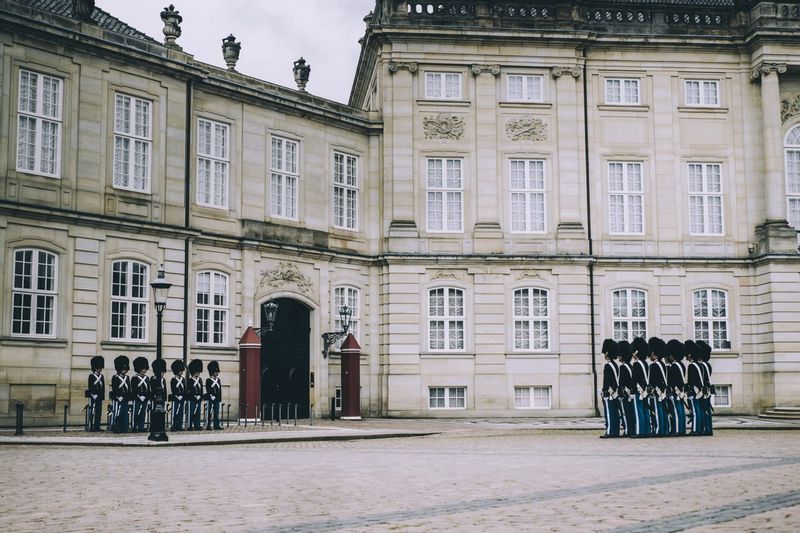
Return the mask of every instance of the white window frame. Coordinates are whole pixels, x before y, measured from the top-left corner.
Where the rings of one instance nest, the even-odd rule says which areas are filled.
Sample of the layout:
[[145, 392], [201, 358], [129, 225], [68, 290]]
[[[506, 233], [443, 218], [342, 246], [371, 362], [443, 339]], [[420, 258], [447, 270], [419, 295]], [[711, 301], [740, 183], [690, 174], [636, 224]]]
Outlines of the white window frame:
[[[548, 410], [552, 408], [552, 386], [514, 386], [514, 409]], [[543, 399], [547, 402], [542, 401]]]
[[[713, 407], [719, 407], [728, 408], [732, 406], [732, 384], [724, 384], [718, 385], [714, 384], [715, 389], [714, 402]], [[721, 400], [722, 398], [726, 398], [727, 400], [724, 404]]]
[[648, 338], [648, 310], [647, 291], [639, 288], [620, 288], [612, 291], [611, 298], [612, 336], [613, 340], [631, 342], [637, 337]]
[[[426, 160], [426, 211], [427, 231], [433, 233], [463, 233], [464, 205], [464, 160], [460, 158], [450, 158], [430, 157]], [[441, 220], [432, 219], [433, 213], [441, 213]], [[441, 175], [437, 175], [436, 162], [439, 162]], [[457, 209], [457, 213], [452, 212]]]
[[[461, 72], [425, 72], [424, 83], [424, 89], [425, 99], [436, 100], [463, 100], [463, 77]], [[453, 91], [454, 86], [457, 90]]]
[[272, 135], [271, 141], [270, 188], [270, 216], [290, 220], [298, 220], [300, 181], [300, 142], [280, 136]]
[[521, 287], [513, 290], [512, 314], [513, 318], [513, 337], [514, 341], [513, 350], [517, 352], [537, 352], [550, 350], [550, 299], [548, 290], [540, 287]]
[[[608, 172], [608, 195], [609, 233], [620, 235], [643, 235], [645, 230], [643, 162], [609, 161], [607, 166]], [[616, 218], [620, 213], [622, 218], [621, 224]]]
[[639, 79], [633, 78], [613, 77], [605, 78], [604, 88], [605, 90], [605, 103], [611, 105], [641, 105], [641, 84]]
[[200, 345], [224, 346], [228, 344], [229, 317], [230, 313], [229, 296], [230, 289], [229, 276], [223, 272], [211, 270], [205, 270], [196, 273], [195, 298], [195, 342]]
[[196, 200], [197, 204], [202, 206], [227, 210], [229, 203], [230, 137], [230, 125], [204, 118], [198, 118], [197, 129], [197, 157]]
[[511, 233], [544, 234], [547, 229], [546, 221], [547, 217], [546, 172], [545, 159], [511, 159], [509, 163], [509, 181], [511, 213]]
[[[145, 343], [148, 338], [148, 314], [150, 305], [149, 298], [149, 265], [136, 260], [126, 259], [118, 259], [111, 262], [110, 296], [111, 304], [109, 310], [110, 314], [109, 327], [109, 338], [113, 341]], [[116, 266], [126, 264], [125, 271], [126, 278], [124, 283], [115, 283]], [[137, 275], [141, 280], [141, 284], [134, 284], [134, 266], [140, 270]], [[121, 325], [115, 325], [115, 317], [122, 317], [125, 322]], [[123, 328], [123, 335], [115, 335], [115, 328]], [[114, 294], [120, 288], [124, 288], [125, 294], [120, 295]], [[124, 312], [114, 311], [117, 306], [124, 307]], [[134, 328], [134, 316], [138, 318], [139, 325]], [[139, 297], [133, 295], [134, 289], [139, 291]], [[135, 330], [140, 332], [138, 336], [133, 334]], [[134, 308], [139, 309], [139, 313], [134, 313]]]
[[[359, 336], [361, 328], [361, 292], [359, 288], [348, 285], [342, 285], [334, 287], [333, 308], [331, 312], [334, 319], [333, 331], [342, 331], [342, 325], [339, 311], [343, 305], [347, 305], [351, 311], [350, 327], [348, 331], [361, 343], [364, 341]], [[345, 338], [337, 340], [336, 346], [336, 350], [340, 349]]]
[[[22, 248], [13, 250], [11, 336], [19, 337], [56, 338], [56, 322], [58, 306], [58, 255], [46, 250], [35, 248]], [[27, 317], [23, 316], [27, 310]], [[30, 254], [28, 259], [25, 254]]]
[[463, 386], [449, 386], [447, 387], [429, 387], [428, 392], [428, 408], [431, 410], [465, 410], [467, 407], [467, 387]]
[[787, 134], [784, 141], [785, 169], [786, 183], [786, 194], [787, 220], [790, 226], [794, 228], [798, 233], [798, 243], [800, 243], [800, 125], [793, 127]]
[[697, 79], [689, 79], [684, 80], [685, 106], [702, 107], [720, 107], [720, 100], [719, 81], [715, 80]]
[[333, 156], [333, 224], [335, 228], [357, 231], [359, 227], [359, 213], [358, 209], [359, 203], [359, 157], [339, 151], [334, 151]]
[[[149, 194], [151, 185], [153, 138], [153, 101], [118, 92], [114, 96], [114, 105], [113, 188]], [[144, 171], [140, 178], [144, 181], [137, 186], [137, 166], [143, 167]], [[140, 110], [143, 115], [143, 121], [138, 121]], [[127, 111], [127, 121], [120, 116]], [[127, 149], [127, 161], [122, 157]]]
[[[59, 178], [61, 158], [61, 139], [63, 128], [63, 95], [64, 79], [20, 68], [18, 84], [16, 170], [21, 172]], [[33, 79], [37, 87], [32, 92], [25, 88], [23, 80], [28, 79], [28, 88]], [[45, 91], [45, 84], [55, 84], [55, 90]], [[55, 92], [55, 100], [51, 99]], [[25, 123], [32, 127], [24, 127]], [[45, 155], [49, 156], [45, 162]]]
[[730, 351], [730, 340], [731, 336], [730, 325], [730, 299], [726, 290], [714, 288], [702, 288], [692, 291], [692, 312], [694, 339], [706, 341], [715, 351]]
[[[687, 174], [689, 197], [688, 207], [689, 211], [689, 235], [724, 235], [725, 231], [724, 216], [724, 189], [721, 163], [691, 162], [687, 164]], [[711, 210], [718, 208], [718, 215]], [[714, 231], [717, 223], [720, 231]], [[716, 168], [716, 175], [712, 172]], [[715, 176], [718, 183], [714, 183]], [[699, 208], [699, 213], [695, 210]]]
[[[514, 102], [544, 102], [544, 76], [540, 74], [508, 74], [506, 78], [507, 100]], [[512, 83], [515, 87], [519, 83], [519, 91], [513, 91], [517, 94], [512, 94]]]
[[[465, 290], [458, 287], [435, 287], [429, 289], [427, 294], [428, 322], [427, 346], [431, 352], [464, 352], [466, 348], [466, 307]], [[441, 338], [434, 339], [434, 333], [441, 330], [442, 334]], [[460, 312], [458, 303], [450, 304], [460, 300]], [[442, 305], [438, 305], [440, 297]]]

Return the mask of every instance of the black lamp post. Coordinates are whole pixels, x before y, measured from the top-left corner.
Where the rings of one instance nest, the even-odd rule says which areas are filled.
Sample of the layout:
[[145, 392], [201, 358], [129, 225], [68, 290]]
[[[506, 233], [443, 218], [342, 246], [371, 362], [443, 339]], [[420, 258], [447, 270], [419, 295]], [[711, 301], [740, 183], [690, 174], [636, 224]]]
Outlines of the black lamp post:
[[166, 392], [162, 379], [162, 373], [166, 365], [162, 363], [162, 314], [166, 306], [169, 288], [173, 285], [165, 279], [163, 265], [161, 265], [156, 279], [150, 283], [154, 294], [154, 303], [157, 314], [156, 353], [156, 361], [153, 365], [155, 375], [153, 381], [153, 409], [151, 413], [149, 441], [169, 441], [166, 432], [166, 412], [165, 408]]
[[278, 304], [272, 301], [268, 301], [265, 305], [264, 316], [264, 325], [260, 328], [255, 328], [255, 331], [259, 339], [265, 334], [273, 331], [278, 309]]
[[327, 358], [330, 346], [334, 344], [339, 339], [347, 335], [351, 323], [352, 311], [347, 305], [343, 305], [339, 310], [342, 327], [342, 331], [327, 332], [322, 334], [323, 342], [323, 352], [322, 350], [323, 357]]

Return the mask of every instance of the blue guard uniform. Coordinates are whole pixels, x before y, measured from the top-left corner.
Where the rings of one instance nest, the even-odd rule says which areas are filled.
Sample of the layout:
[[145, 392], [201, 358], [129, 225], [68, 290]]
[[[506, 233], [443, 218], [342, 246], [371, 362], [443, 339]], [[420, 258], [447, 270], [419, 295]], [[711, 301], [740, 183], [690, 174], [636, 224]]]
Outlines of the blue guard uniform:
[[186, 396], [186, 380], [183, 374], [186, 368], [184, 362], [179, 359], [172, 362], [171, 369], [174, 375], [171, 379], [170, 386], [170, 395], [172, 403], [172, 431], [182, 431], [185, 414]]
[[145, 422], [148, 406], [150, 399], [150, 383], [146, 373], [149, 369], [149, 364], [146, 358], [142, 357], [136, 357], [133, 362], [135, 373], [131, 380], [133, 393], [133, 415], [132, 432], [141, 432], [145, 430]]
[[705, 341], [697, 341], [697, 344], [700, 349], [699, 362], [703, 376], [704, 384], [704, 396], [702, 404], [704, 409], [704, 426], [701, 434], [709, 436], [713, 435], [713, 427], [712, 416], [713, 412], [712, 399], [715, 393], [715, 388], [711, 381], [712, 368], [710, 362], [709, 363], [712, 349]]
[[690, 435], [695, 436], [702, 435], [705, 427], [705, 414], [703, 402], [705, 385], [703, 375], [699, 360], [699, 353], [700, 349], [695, 342], [688, 340], [685, 343], [686, 353], [688, 362], [687, 371], [687, 393], [690, 403], [692, 411], [692, 430]]
[[212, 419], [213, 417], [213, 429], [222, 429], [220, 421], [220, 409], [222, 389], [221, 379], [219, 377], [220, 369], [217, 361], [210, 361], [208, 365], [209, 378], [206, 381], [207, 414], [206, 427], [207, 430], [211, 429]]
[[636, 416], [636, 436], [641, 437], [646, 437], [650, 435], [650, 417], [649, 402], [648, 398], [650, 394], [648, 366], [645, 361], [649, 353], [649, 347], [646, 341], [642, 338], [635, 338], [632, 344], [633, 354], [633, 377], [635, 390], [634, 405]]
[[653, 430], [656, 435], [661, 436], [668, 435], [669, 423], [665, 406], [667, 395], [667, 371], [663, 359], [666, 349], [666, 343], [661, 339], [657, 337], [652, 337], [648, 342], [651, 354], [651, 361], [649, 367], [649, 384], [651, 388], [651, 410], [654, 415], [653, 422]]
[[631, 437], [636, 434], [636, 416], [634, 404], [635, 392], [635, 384], [633, 380], [633, 370], [631, 366], [631, 349], [630, 344], [626, 341], [620, 341], [617, 346], [619, 355], [619, 384], [620, 396], [619, 398], [623, 424], [626, 436]]
[[601, 395], [603, 399], [604, 411], [606, 426], [604, 435], [600, 438], [610, 438], [619, 437], [620, 422], [619, 417], [619, 369], [616, 362], [617, 354], [617, 343], [611, 339], [605, 339], [602, 348], [602, 352], [606, 360], [603, 372], [603, 382], [601, 391]]
[[109, 424], [115, 433], [124, 433], [129, 431], [129, 424], [128, 407], [131, 396], [131, 388], [130, 377], [126, 375], [130, 367], [128, 356], [120, 355], [114, 359], [114, 365], [117, 372], [112, 378], [111, 385], [110, 399], [112, 400], [112, 407], [111, 416]]
[[196, 359], [190, 362], [188, 369], [190, 376], [188, 380], [188, 388], [187, 392], [188, 396], [189, 420], [189, 430], [201, 430], [201, 413], [203, 397], [203, 384], [200, 375], [203, 370], [203, 364], [202, 360]]
[[87, 427], [87, 431], [94, 432], [101, 431], [102, 404], [105, 397], [105, 385], [104, 376], [102, 372], [104, 368], [104, 358], [101, 356], [93, 356], [90, 363], [92, 371], [88, 377], [86, 396], [88, 400]]
[[667, 343], [667, 352], [668, 356], [672, 361], [668, 369], [668, 381], [667, 379], [669, 402], [670, 410], [672, 414], [673, 423], [670, 429], [670, 434], [674, 436], [684, 436], [686, 432], [686, 419], [684, 402], [686, 401], [686, 368], [683, 363], [684, 353], [684, 344], [674, 338]]

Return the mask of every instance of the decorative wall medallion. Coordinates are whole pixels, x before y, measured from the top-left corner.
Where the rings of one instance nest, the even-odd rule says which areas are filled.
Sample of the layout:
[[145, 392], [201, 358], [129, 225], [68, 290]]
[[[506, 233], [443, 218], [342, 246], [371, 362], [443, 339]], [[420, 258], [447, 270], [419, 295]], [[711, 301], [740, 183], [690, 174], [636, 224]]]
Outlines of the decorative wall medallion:
[[781, 118], [783, 122], [795, 116], [800, 115], [800, 95], [796, 95], [792, 100], [782, 100]]
[[430, 279], [433, 280], [448, 279], [461, 280], [460, 276], [455, 272], [451, 270], [436, 270], [431, 274]]
[[553, 78], [558, 78], [564, 75], [570, 75], [576, 79], [580, 77], [582, 72], [581, 67], [577, 66], [554, 66], [551, 73]]
[[427, 116], [423, 118], [423, 125], [425, 138], [430, 139], [451, 139], [458, 140], [463, 136], [465, 125], [464, 119], [462, 117], [450, 114], [441, 113], [435, 116]]
[[519, 280], [529, 279], [533, 279], [540, 280], [542, 279], [541, 275], [537, 272], [528, 270], [528, 271], [521, 272], [523, 273], [519, 276]]
[[531, 117], [523, 117], [518, 119], [512, 120], [506, 123], [506, 133], [509, 139], [516, 141], [546, 141], [548, 136], [547, 125], [542, 119]]
[[288, 262], [280, 262], [275, 268], [262, 271], [259, 286], [268, 285], [272, 287], [280, 287], [287, 283], [294, 283], [300, 292], [308, 294], [312, 289], [312, 283], [299, 269], [294, 263]]

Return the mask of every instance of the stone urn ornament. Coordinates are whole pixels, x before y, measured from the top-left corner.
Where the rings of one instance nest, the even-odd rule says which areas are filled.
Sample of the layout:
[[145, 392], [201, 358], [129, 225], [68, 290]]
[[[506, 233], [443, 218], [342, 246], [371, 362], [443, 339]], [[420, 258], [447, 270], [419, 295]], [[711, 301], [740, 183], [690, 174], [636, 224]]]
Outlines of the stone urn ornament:
[[160, 15], [164, 25], [163, 32], [165, 36], [164, 44], [168, 47], [181, 50], [181, 47], [176, 43], [176, 39], [182, 34], [180, 26], [182, 18], [177, 10], [175, 10], [174, 5], [171, 4], [163, 10]]
[[305, 59], [302, 57], [295, 61], [294, 64], [293, 71], [295, 80], [300, 91], [306, 92], [305, 87], [309, 80], [311, 67], [307, 65]]
[[222, 40], [222, 45], [223, 57], [229, 71], [235, 71], [235, 67], [240, 55], [241, 43], [236, 41], [236, 39], [233, 34], [231, 34]]

